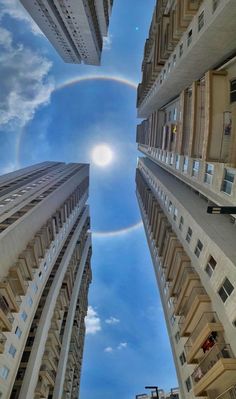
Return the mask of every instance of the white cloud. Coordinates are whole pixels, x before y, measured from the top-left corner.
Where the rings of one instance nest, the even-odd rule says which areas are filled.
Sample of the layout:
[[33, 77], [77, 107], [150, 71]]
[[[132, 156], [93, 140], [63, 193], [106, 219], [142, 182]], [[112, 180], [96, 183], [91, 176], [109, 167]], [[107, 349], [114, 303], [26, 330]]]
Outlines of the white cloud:
[[103, 50], [111, 50], [112, 44], [112, 35], [108, 34], [108, 36], [104, 37], [103, 40]]
[[104, 351], [105, 352], [109, 353], [113, 352], [113, 348], [109, 346], [105, 348]]
[[95, 334], [99, 331], [101, 331], [101, 321], [97, 313], [93, 308], [94, 307], [90, 306], [89, 305], [87, 315], [85, 319], [86, 330], [86, 334]]
[[20, 128], [24, 126], [33, 118], [36, 111], [40, 106], [49, 103], [51, 94], [54, 89], [54, 84], [48, 78], [48, 74], [51, 68], [52, 64], [49, 60], [21, 44], [15, 45], [11, 34], [8, 30], [0, 27], [0, 76], [4, 76], [0, 85], [0, 125], [8, 125], [12, 127], [16, 126]]
[[117, 347], [118, 350], [121, 350], [127, 348], [127, 344], [128, 346], [127, 342], [121, 342]]
[[33, 34], [37, 35], [43, 35], [43, 34], [37, 25], [31, 17], [27, 12], [19, 0], [0, 0], [0, 18], [1, 20], [4, 16], [8, 16], [12, 18], [26, 23]]
[[116, 325], [116, 324], [120, 323], [120, 320], [112, 316], [111, 317], [105, 320], [105, 323], [112, 325]]

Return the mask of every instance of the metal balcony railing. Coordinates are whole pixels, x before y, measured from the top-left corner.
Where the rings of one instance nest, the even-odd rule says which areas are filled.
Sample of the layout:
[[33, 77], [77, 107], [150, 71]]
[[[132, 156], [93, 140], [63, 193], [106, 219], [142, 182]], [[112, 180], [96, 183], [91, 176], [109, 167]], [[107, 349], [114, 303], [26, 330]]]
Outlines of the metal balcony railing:
[[218, 396], [217, 395], [216, 399], [236, 399], [236, 385], [234, 385]]
[[191, 349], [196, 340], [205, 326], [209, 323], [220, 323], [220, 322], [216, 313], [214, 312], [207, 312], [203, 314], [196, 326], [193, 332], [187, 341], [185, 345], [185, 348], [187, 355], [189, 351], [190, 352]]
[[206, 355], [201, 361], [194, 371], [192, 375], [193, 386], [194, 385], [196, 385], [220, 359], [224, 358], [225, 359], [234, 357], [231, 348], [229, 344], [222, 343], [218, 343], [213, 346]]

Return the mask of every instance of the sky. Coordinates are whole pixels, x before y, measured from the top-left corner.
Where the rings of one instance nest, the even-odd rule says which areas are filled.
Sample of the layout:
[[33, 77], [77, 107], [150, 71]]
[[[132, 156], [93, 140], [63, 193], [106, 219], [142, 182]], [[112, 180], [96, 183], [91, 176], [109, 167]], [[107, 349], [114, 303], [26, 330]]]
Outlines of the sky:
[[[143, 393], [145, 385], [157, 385], [166, 390], [177, 385], [177, 381], [155, 277], [135, 195], [135, 169], [138, 155], [135, 142], [137, 119], [135, 87], [141, 79], [141, 66], [144, 44], [147, 37], [155, 0], [115, 0], [109, 27], [109, 35], [105, 42], [101, 67], [65, 64], [25, 11], [17, 0], [0, 0], [0, 173], [4, 174], [22, 167], [47, 160], [90, 163], [90, 204], [93, 239], [93, 255], [92, 259], [93, 281], [90, 287], [86, 337], [80, 395], [80, 399], [108, 399], [113, 398], [134, 399], [136, 394]], [[99, 144], [106, 144], [112, 150], [113, 158], [108, 167], [100, 167], [93, 162], [91, 152]]]

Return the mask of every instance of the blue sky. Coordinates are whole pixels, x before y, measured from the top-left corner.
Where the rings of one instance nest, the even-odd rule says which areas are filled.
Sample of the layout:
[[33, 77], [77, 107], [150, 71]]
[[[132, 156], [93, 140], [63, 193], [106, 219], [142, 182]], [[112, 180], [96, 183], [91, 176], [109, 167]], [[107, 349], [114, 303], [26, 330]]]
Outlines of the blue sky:
[[[107, 143], [115, 154], [112, 163], [106, 168], [101, 168], [91, 163], [90, 200], [92, 229], [95, 233], [121, 230], [138, 223], [140, 216], [135, 195], [135, 170], [137, 155], [135, 139], [136, 131], [136, 92], [132, 87], [111, 80], [103, 81], [99, 80], [87, 81], [59, 90], [54, 89], [68, 80], [90, 75], [118, 76], [139, 83], [144, 42], [147, 35], [155, 0], [115, 0], [110, 24], [109, 37], [103, 54], [101, 67], [64, 64], [46, 39], [42, 36], [29, 17], [16, 0], [0, 0], [0, 172], [5, 173], [21, 167], [46, 160], [56, 160], [68, 162], [91, 162], [91, 150], [98, 144]], [[93, 235], [93, 282], [90, 289], [89, 301], [90, 305], [81, 386], [81, 399], [108, 399], [115, 397], [125, 399], [133, 399], [135, 394], [142, 393], [145, 385], [156, 384], [167, 390], [177, 384], [172, 358], [153, 269], [143, 229], [139, 227], [127, 233], [112, 235]]]

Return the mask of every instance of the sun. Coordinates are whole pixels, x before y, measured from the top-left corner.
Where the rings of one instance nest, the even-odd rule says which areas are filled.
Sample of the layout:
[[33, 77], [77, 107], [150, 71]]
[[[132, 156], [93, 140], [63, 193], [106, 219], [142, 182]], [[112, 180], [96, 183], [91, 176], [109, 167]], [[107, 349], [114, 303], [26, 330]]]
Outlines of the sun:
[[92, 160], [94, 164], [100, 167], [104, 167], [110, 164], [113, 158], [113, 153], [111, 149], [108, 145], [104, 144], [100, 144], [93, 148], [92, 153]]

